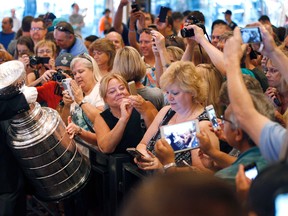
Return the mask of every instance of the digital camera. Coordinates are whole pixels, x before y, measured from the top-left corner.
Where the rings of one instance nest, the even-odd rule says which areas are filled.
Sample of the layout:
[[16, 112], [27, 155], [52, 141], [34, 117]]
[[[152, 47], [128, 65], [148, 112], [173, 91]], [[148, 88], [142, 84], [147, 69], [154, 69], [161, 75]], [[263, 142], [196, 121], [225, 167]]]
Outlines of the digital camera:
[[48, 64], [50, 59], [50, 57], [41, 57], [33, 56], [29, 56], [30, 65], [33, 66], [40, 64]]
[[[186, 23], [187, 21], [188, 25], [192, 25], [192, 24], [196, 25], [201, 28], [202, 28], [205, 33], [205, 30], [206, 32], [205, 27], [198, 19], [193, 16], [188, 16], [186, 20]], [[180, 32], [182, 37], [184, 38], [191, 37], [195, 35], [194, 32], [194, 30], [192, 29], [183, 28]]]
[[52, 79], [53, 81], [62, 82], [62, 80], [66, 78], [66, 76], [62, 73], [65, 72], [61, 69], [58, 69], [57, 72], [52, 75]]

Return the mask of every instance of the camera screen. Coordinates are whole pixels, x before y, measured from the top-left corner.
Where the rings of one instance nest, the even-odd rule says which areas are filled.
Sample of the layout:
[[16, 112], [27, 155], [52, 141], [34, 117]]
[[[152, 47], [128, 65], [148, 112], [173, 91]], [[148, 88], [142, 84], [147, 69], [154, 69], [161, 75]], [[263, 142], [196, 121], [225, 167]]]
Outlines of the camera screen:
[[285, 193], [277, 195], [276, 199], [275, 200], [275, 216], [283, 216], [287, 215], [288, 211], [288, 193]]
[[207, 109], [208, 116], [210, 121], [211, 121], [213, 128], [218, 128], [219, 126], [216, 115], [214, 108], [209, 108], [211, 109]]
[[184, 151], [187, 150], [197, 148], [199, 147], [199, 141], [197, 137], [196, 138], [196, 133], [200, 131], [199, 130], [198, 120], [191, 120], [193, 121], [189, 121], [177, 124], [171, 125], [162, 126], [160, 129], [161, 133], [161, 137], [166, 139], [167, 141], [171, 146], [174, 150], [176, 152]]
[[243, 43], [260, 43], [262, 40], [259, 27], [255, 27], [251, 28], [242, 28], [241, 31], [242, 39]]
[[246, 177], [247, 177], [252, 180], [255, 179], [258, 174], [258, 171], [256, 166], [253, 167], [245, 171], [245, 173]]

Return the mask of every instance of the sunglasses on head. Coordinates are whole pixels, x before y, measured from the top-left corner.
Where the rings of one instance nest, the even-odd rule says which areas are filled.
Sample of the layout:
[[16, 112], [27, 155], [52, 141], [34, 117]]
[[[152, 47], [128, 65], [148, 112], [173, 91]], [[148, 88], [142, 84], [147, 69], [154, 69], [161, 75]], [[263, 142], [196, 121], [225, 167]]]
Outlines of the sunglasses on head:
[[63, 32], [68, 32], [72, 34], [74, 34], [74, 32], [73, 32], [69, 29], [63, 26], [54, 26], [54, 31], [56, 29]]
[[83, 58], [87, 60], [92, 63], [92, 62], [89, 55], [85, 53], [81, 53], [83, 54], [79, 54], [78, 57]]

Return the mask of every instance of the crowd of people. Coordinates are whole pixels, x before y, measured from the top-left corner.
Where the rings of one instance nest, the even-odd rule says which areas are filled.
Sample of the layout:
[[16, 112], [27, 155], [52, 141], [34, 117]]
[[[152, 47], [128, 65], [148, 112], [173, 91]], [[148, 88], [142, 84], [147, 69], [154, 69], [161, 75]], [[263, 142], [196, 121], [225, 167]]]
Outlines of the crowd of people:
[[[73, 13], [67, 21], [52, 14], [48, 13], [40, 17], [25, 16], [17, 33], [13, 31], [13, 17], [3, 17], [0, 35], [0, 64], [13, 60], [17, 60], [23, 63], [26, 73], [26, 85], [38, 94], [37, 100], [41, 105], [57, 110], [66, 125], [66, 130], [72, 140], [76, 137], [90, 144], [99, 152], [110, 155], [121, 153], [128, 155], [127, 148], [134, 147], [143, 155], [130, 160], [139, 169], [148, 174], [151, 179], [142, 181], [141, 185], [128, 196], [121, 210], [121, 215], [246, 215], [276, 215], [275, 202], [277, 193], [288, 184], [288, 148], [286, 127], [288, 118], [288, 28], [273, 26], [266, 15], [261, 16], [258, 23], [247, 23], [247, 28], [254, 28], [253, 33], [259, 33], [257, 42], [243, 43], [241, 33], [240, 29], [232, 19], [232, 13], [229, 9], [223, 14], [223, 20], [216, 19], [211, 26], [211, 37], [206, 32], [204, 14], [199, 11], [187, 11], [180, 13], [168, 8], [165, 23], [155, 16], [136, 7], [130, 11], [129, 23], [122, 23], [124, 8], [130, 5], [129, 0], [121, 0], [112, 20], [110, 8], [105, 10], [99, 27], [101, 36], [91, 35], [85, 38], [81, 38], [81, 29], [84, 25], [84, 17], [79, 14], [79, 7], [76, 3], [72, 5]], [[184, 122], [198, 119], [200, 132], [196, 134], [200, 147], [175, 153], [167, 141], [161, 137], [160, 127]], [[25, 214], [23, 196], [24, 191], [21, 170], [15, 170], [21, 178], [18, 183], [10, 182], [10, 176], [0, 178], [10, 186], [0, 187], [0, 215], [20, 215], [21, 210]], [[6, 120], [19, 112], [7, 104], [13, 99], [0, 96], [1, 115], [1, 140], [5, 135], [7, 124]], [[213, 104], [219, 125], [217, 129], [213, 128], [205, 108]], [[258, 175], [254, 181], [245, 176], [245, 167], [253, 163], [257, 165]], [[89, 149], [77, 143], [78, 150], [89, 158]], [[10, 150], [1, 143], [0, 148], [0, 158]], [[0, 166], [1, 173], [6, 172], [7, 166], [7, 161]], [[130, 81], [134, 81], [136, 94], [129, 87]], [[21, 99], [26, 107], [20, 111], [25, 111], [29, 108], [22, 94]], [[68, 88], [62, 84], [68, 79]], [[70, 211], [66, 210], [66, 215], [74, 214]], [[8, 160], [16, 162], [11, 155]], [[288, 190], [280, 193], [288, 194]]]

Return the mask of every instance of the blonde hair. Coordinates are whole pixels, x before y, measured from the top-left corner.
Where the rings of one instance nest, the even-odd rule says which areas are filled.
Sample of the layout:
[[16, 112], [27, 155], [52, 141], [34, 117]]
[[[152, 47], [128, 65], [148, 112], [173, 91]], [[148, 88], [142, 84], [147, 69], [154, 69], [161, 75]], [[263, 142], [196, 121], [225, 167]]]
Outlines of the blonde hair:
[[174, 46], [169, 46], [165, 49], [167, 49], [167, 52], [171, 54], [173, 58], [174, 61], [180, 61], [184, 53], [184, 51], [178, 47]]
[[220, 105], [219, 100], [219, 95], [221, 87], [222, 84], [224, 80], [222, 75], [221, 74], [216, 68], [216, 67], [211, 64], [200, 64], [196, 66], [196, 69], [201, 75], [207, 84], [207, 92], [209, 92], [206, 99], [205, 106], [212, 104], [214, 106], [217, 116], [219, 116], [223, 114], [223, 107]]
[[105, 99], [107, 92], [108, 85], [111, 80], [114, 79], [115, 79], [121, 82], [125, 85], [125, 86], [128, 91], [128, 84], [127, 82], [121, 75], [113, 73], [110, 73], [106, 75], [101, 79], [99, 90], [100, 96], [104, 99]]
[[72, 71], [75, 65], [75, 64], [79, 62], [83, 64], [83, 66], [91, 70], [93, 74], [95, 79], [97, 82], [101, 80], [102, 76], [100, 72], [100, 70], [94, 58], [89, 55], [85, 53], [83, 53], [73, 58], [70, 65]]
[[117, 51], [114, 62], [113, 67], [113, 72], [116, 73], [121, 74], [119, 75], [123, 76], [126, 81], [130, 81], [134, 80], [136, 82], [140, 82], [143, 77], [145, 76], [146, 72], [146, 67], [144, 61], [142, 60], [140, 55], [138, 51], [134, 48], [130, 46], [127, 46]]
[[56, 45], [53, 41], [49, 40], [45, 40], [45, 39], [40, 41], [35, 45], [34, 50], [34, 52], [37, 56], [38, 50], [38, 49], [44, 46], [47, 46], [51, 48], [52, 49], [53, 57], [56, 57]]
[[181, 90], [187, 92], [192, 93], [194, 101], [194, 102], [198, 102], [204, 105], [207, 97], [207, 89], [206, 84], [204, 80], [200, 74], [196, 69], [194, 64], [192, 62], [182, 61], [178, 61], [173, 63], [167, 68], [167, 69], [160, 79], [160, 85], [163, 90], [166, 90], [169, 86], [173, 85], [177, 85]]

